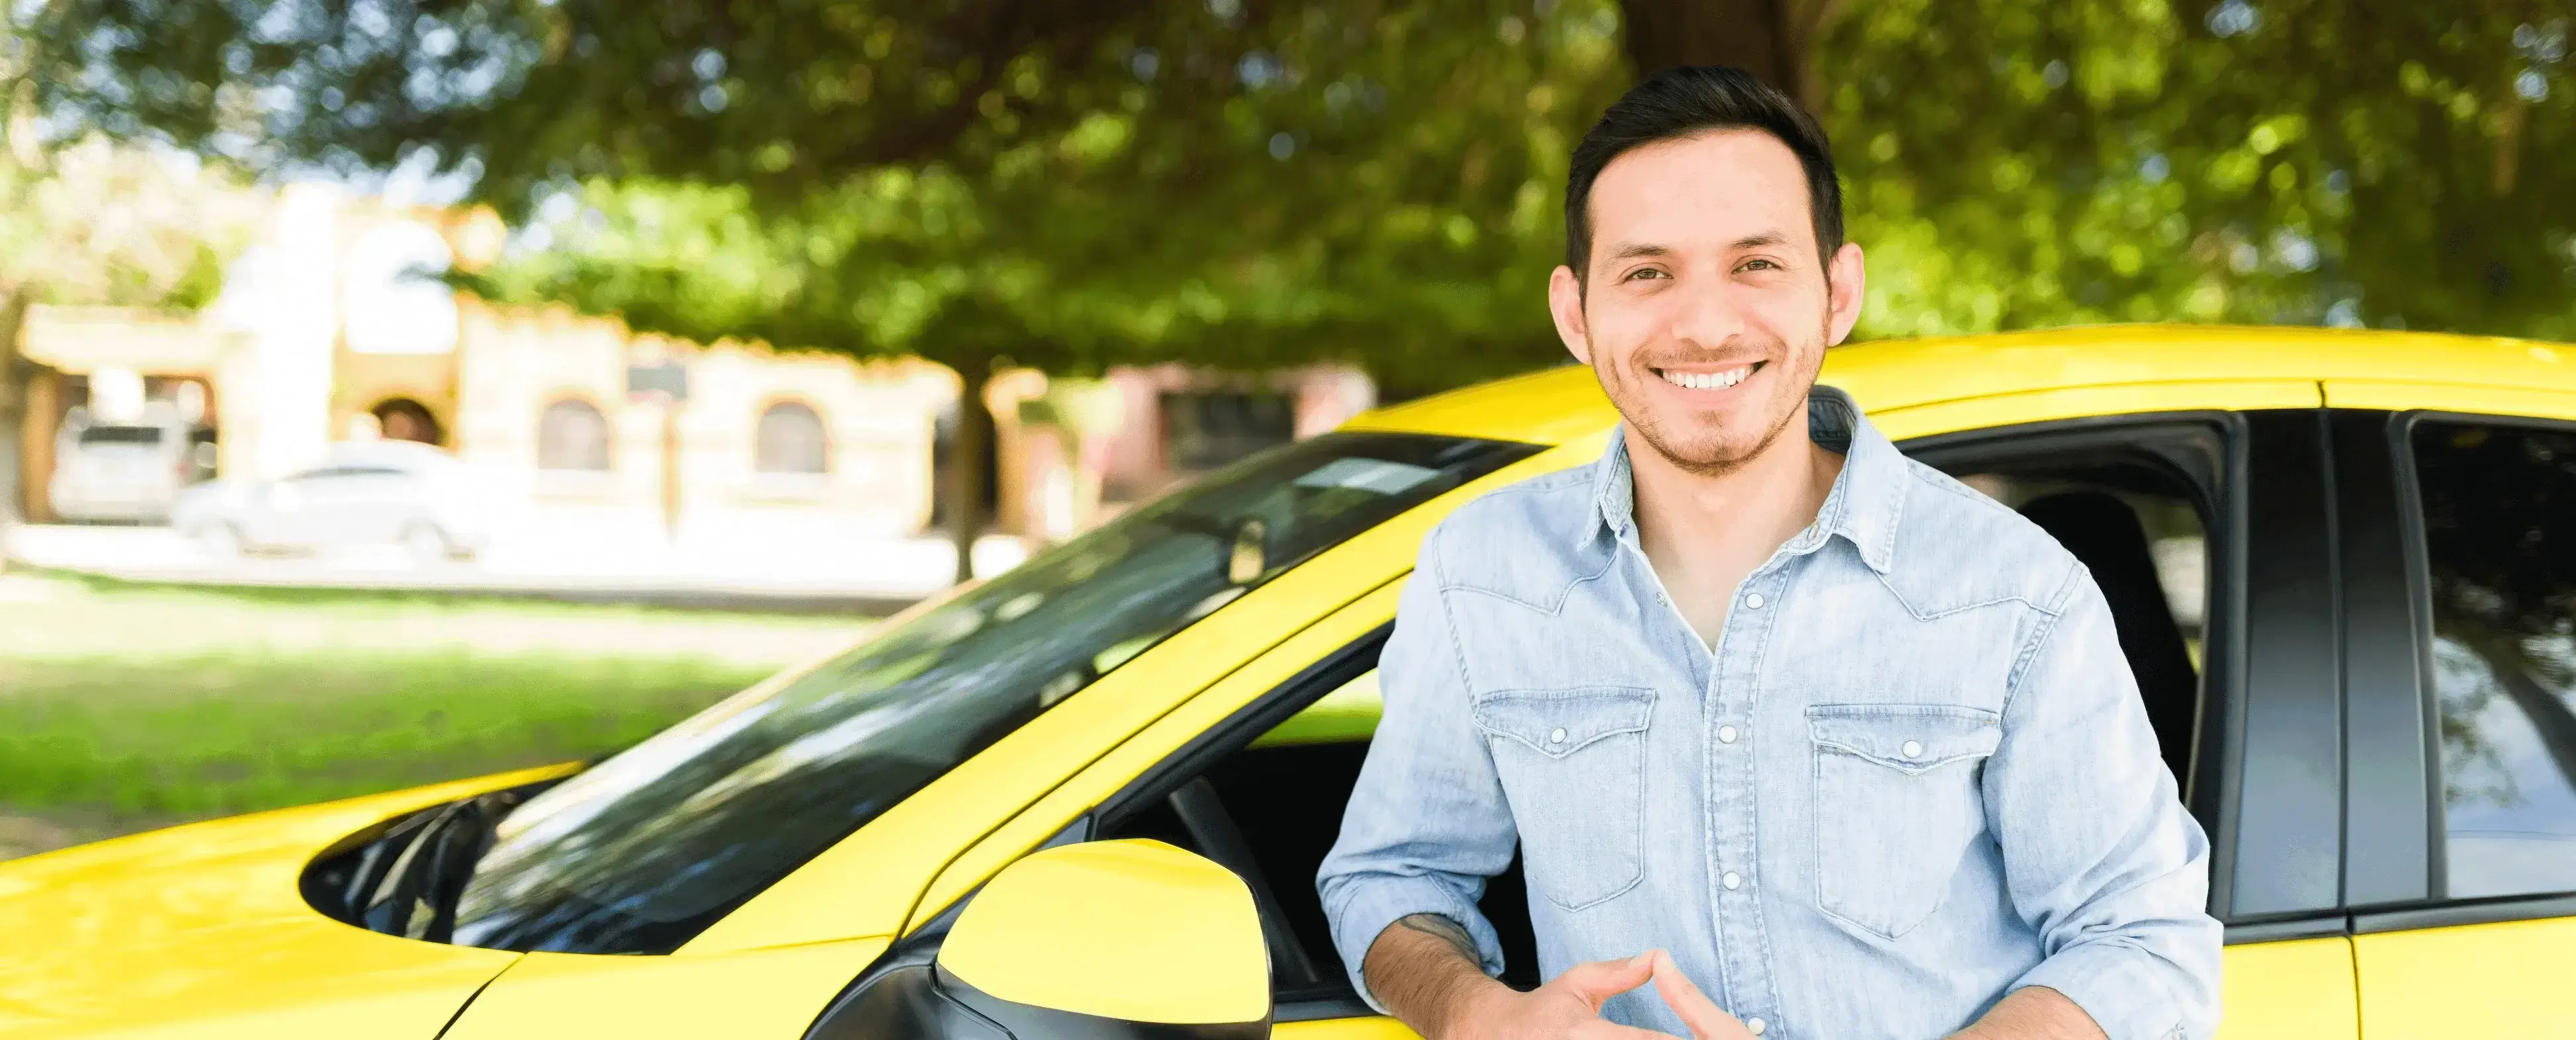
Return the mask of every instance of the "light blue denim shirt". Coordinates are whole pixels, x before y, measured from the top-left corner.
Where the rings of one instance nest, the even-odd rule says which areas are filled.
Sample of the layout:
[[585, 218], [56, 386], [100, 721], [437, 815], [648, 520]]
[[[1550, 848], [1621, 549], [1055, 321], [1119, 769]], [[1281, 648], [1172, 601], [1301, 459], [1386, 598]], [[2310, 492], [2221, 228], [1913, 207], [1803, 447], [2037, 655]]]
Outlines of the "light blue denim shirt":
[[[1366, 949], [1397, 918], [1426, 911], [1460, 920], [1479, 941], [1488, 973], [1501, 971], [1501, 948], [1474, 902], [1521, 845], [1542, 975], [1661, 947], [1719, 1004], [1772, 1040], [1931, 1040], [1969, 1024], [2013, 988], [2047, 986], [2074, 1000], [2115, 1040], [2210, 1037], [2218, 1019], [2221, 927], [2205, 913], [2209, 845], [2177, 799], [2098, 586], [2068, 551], [2009, 509], [1898, 453], [1840, 391], [1818, 386], [1809, 399], [1812, 437], [1847, 460], [1816, 520], [1743, 581], [1713, 651], [1670, 605], [1636, 538], [1629, 459], [1618, 436], [1599, 462], [1506, 487], [1461, 508], [1426, 539], [1379, 666], [1385, 711], [1319, 887], [1355, 986]], [[1650, 986], [1609, 1002], [1612, 1021], [1688, 1036]]]

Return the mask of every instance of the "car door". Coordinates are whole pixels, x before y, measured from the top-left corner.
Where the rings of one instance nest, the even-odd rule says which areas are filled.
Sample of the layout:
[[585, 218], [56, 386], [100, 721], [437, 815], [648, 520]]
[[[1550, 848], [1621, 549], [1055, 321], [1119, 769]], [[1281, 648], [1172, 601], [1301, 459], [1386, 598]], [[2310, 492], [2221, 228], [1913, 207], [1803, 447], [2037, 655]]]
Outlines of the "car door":
[[2345, 525], [2352, 808], [2348, 875], [2363, 1029], [2375, 1038], [2483, 1036], [2576, 1037], [2563, 988], [2566, 964], [2576, 963], [2576, 638], [2576, 421], [2576, 399], [2522, 388], [2330, 386], [2330, 399], [2414, 408], [2338, 412], [2335, 443]]
[[349, 469], [344, 466], [323, 466], [293, 474], [268, 486], [258, 504], [257, 519], [249, 536], [261, 544], [306, 548], [334, 544], [335, 518], [345, 510]]
[[[2339, 883], [2343, 793], [2339, 674], [2323, 412], [2306, 407], [2152, 412], [2029, 423], [1902, 441], [1909, 454], [1973, 483], [2000, 474], [2004, 485], [1985, 484], [2078, 553], [2103, 588], [2168, 759], [2213, 847], [2210, 912], [2226, 925], [2221, 1038], [2352, 1038], [2358, 1035], [2352, 947], [2346, 932]], [[2171, 706], [2183, 687], [2153, 653], [2156, 594], [2140, 591], [2138, 555], [2106, 497], [2130, 506], [2156, 541], [2149, 550], [2177, 627], [2196, 627], [2197, 704], [2186, 716]], [[2203, 599], [2196, 618], [2187, 616], [2180, 594], [2190, 570], [2162, 551], [2190, 532], [2167, 519], [2157, 531], [2159, 487], [2144, 474], [2166, 470], [2165, 496], [2198, 490], [2202, 549]], [[2235, 394], [2210, 394], [2204, 401], [2244, 400]]]
[[[917, 675], [978, 632], [999, 632], [937, 697], [904, 714], [941, 724], [907, 731], [894, 713], [858, 714], [821, 728], [783, 727], [788, 742], [709, 764], [723, 783], [692, 786], [663, 815], [626, 829], [653, 858], [672, 847], [684, 816], [828, 756], [834, 744], [893, 731], [933, 744], [957, 728], [995, 729], [991, 741], [795, 866], [728, 905], [651, 909], [573, 889], [576, 915], [600, 910], [643, 932], [690, 913], [713, 922], [669, 941], [668, 952], [528, 953], [488, 987], [444, 1034], [454, 1040], [572, 1035], [798, 1037], [902, 935], [919, 941], [927, 924], [983, 881], [951, 888], [952, 867], [1067, 779], [1205, 690], [1402, 572], [1431, 521], [1495, 482], [1531, 475], [1538, 446], [1392, 434], [1323, 437], [1231, 470], [1134, 520], [1192, 534], [1194, 553], [1172, 553], [1172, 539], [1117, 525], [886, 627], [909, 635], [884, 659], [861, 655], [805, 672], [823, 693], [785, 708], [777, 704], [805, 680], [790, 674], [676, 729], [626, 768], [664, 776], [663, 765], [814, 703], [868, 703], [876, 676]], [[1154, 583], [1177, 574], [1195, 582], [1201, 566], [1216, 576], [1218, 594], [1181, 582], [1188, 621], [1157, 639], [1109, 647], [1088, 685], [1042, 692], [1032, 715], [963, 722], [956, 709], [976, 688], [1019, 683], [1011, 663], [1055, 653], [1043, 633], [1010, 628], [1078, 629], [1162, 592]], [[725, 831], [681, 873], [748, 874], [745, 853], [802, 808], [839, 800], [785, 792]], [[1265, 522], [1212, 527], [1192, 505], [1244, 505]], [[1279, 498], [1252, 486], [1270, 473], [1295, 509], [1266, 512]], [[566, 832], [584, 826], [578, 813], [535, 820], [567, 820]], [[1410, 454], [1425, 465], [1407, 468], [1388, 458]], [[1039, 833], [1001, 863], [1046, 841]], [[1087, 585], [1097, 573], [1112, 576], [1106, 588]], [[1229, 480], [1251, 489], [1229, 499]], [[1049, 595], [1072, 608], [1038, 606]], [[1060, 574], [1070, 585], [1040, 587]], [[552, 882], [528, 873], [536, 890]]]
[[[2091, 452], [2113, 469], [2124, 451], [2164, 439], [2177, 469], [2196, 469], [2205, 496], [2199, 657], [2208, 679], [2183, 679], [2184, 712], [2159, 712], [2181, 742], [2191, 804], [2221, 848], [2212, 909], [2229, 924], [2226, 1037], [2356, 1037], [2352, 958], [2336, 891], [2341, 807], [2334, 654], [2321, 426], [2315, 383], [2278, 386], [2223, 385], [2197, 395], [2164, 387], [1984, 403], [1981, 411], [1958, 406], [1912, 430], [1984, 418], [2004, 426], [1915, 439], [1908, 447], [1970, 477]], [[1370, 1014], [1342, 980], [1342, 966], [1314, 922], [1311, 861], [1281, 850], [1301, 839], [1315, 857], [1331, 835], [1310, 833], [1318, 815], [1336, 822], [1357, 760], [1351, 752], [1307, 758], [1295, 768], [1237, 769], [1233, 787], [1222, 777], [1267, 740], [1350, 741], [1369, 721], [1332, 701], [1367, 678], [1401, 583], [1390, 583], [1219, 683], [1050, 794], [950, 867], [921, 905], [927, 916], [1038, 843], [1086, 835], [1166, 837], [1229, 865], [1252, 861], [1273, 905], [1278, 1035], [1313, 1038], [1409, 1036], [1401, 1024]], [[1488, 893], [1484, 908], [1506, 937], [1507, 980], [1533, 981], [1517, 878], [1507, 873]], [[2066, 412], [2110, 400], [2166, 408], [2198, 401], [2306, 406], [2249, 413], [2160, 410], [2112, 419]], [[1265, 803], [1259, 782], [1242, 778], [1289, 778], [1323, 804]], [[1301, 833], [1295, 840], [1265, 834], [1272, 828]]]

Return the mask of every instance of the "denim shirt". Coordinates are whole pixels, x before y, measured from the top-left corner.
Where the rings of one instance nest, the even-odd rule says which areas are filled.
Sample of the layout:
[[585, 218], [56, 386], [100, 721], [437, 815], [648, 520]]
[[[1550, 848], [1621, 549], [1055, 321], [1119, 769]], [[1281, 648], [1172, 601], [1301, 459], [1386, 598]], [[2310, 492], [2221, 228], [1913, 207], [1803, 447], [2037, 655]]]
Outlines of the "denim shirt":
[[[2075, 1001], [2115, 1040], [2210, 1037], [2218, 1019], [2221, 928], [2205, 911], [2210, 849], [2165, 768], [2101, 591], [2068, 551], [2013, 511], [1898, 453], [1841, 392], [1818, 386], [1808, 402], [1812, 438], [1847, 459], [1816, 520], [1743, 581], [1712, 649], [1671, 606], [1636, 537], [1629, 459], [1617, 434], [1599, 462], [1506, 487], [1462, 507], [1426, 538], [1379, 665], [1385, 712], [1318, 886], [1355, 986], [1366, 949], [1396, 919], [1423, 912], [1455, 918], [1477, 939], [1489, 974], [1502, 970], [1501, 948], [1475, 901], [1521, 846], [1542, 975], [1664, 947], [1705, 993], [1768, 1040], [1931, 1040], [1968, 1025], [2012, 989], [2045, 985]], [[1689, 1036], [1649, 986], [1609, 1001], [1612, 1021]]]

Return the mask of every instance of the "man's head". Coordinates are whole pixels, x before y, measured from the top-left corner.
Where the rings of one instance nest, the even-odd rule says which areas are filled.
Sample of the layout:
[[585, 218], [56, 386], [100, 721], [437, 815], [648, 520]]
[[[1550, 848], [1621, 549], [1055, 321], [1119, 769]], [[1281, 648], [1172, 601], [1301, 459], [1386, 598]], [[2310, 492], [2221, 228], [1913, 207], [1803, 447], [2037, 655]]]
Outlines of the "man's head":
[[1687, 66], [1656, 74], [1612, 106], [1573, 152], [1566, 203], [1569, 259], [1551, 278], [1551, 307], [1561, 336], [1576, 358], [1590, 365], [1631, 429], [1652, 449], [1687, 471], [1723, 473], [1760, 454], [1800, 417], [1826, 347], [1845, 339], [1857, 318], [1864, 280], [1860, 249], [1843, 241], [1840, 196], [1826, 139], [1813, 120], [1780, 93], [1737, 69]]

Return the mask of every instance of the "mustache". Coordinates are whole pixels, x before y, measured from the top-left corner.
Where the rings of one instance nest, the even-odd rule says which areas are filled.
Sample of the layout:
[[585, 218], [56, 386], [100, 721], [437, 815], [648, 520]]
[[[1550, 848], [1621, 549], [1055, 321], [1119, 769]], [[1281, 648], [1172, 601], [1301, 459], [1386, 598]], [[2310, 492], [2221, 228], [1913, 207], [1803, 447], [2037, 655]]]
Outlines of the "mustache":
[[1752, 350], [1710, 351], [1688, 350], [1646, 350], [1632, 356], [1632, 363], [1643, 367], [1661, 369], [1687, 365], [1706, 365], [1730, 367], [1768, 362], [1785, 355], [1785, 350], [1756, 348]]

